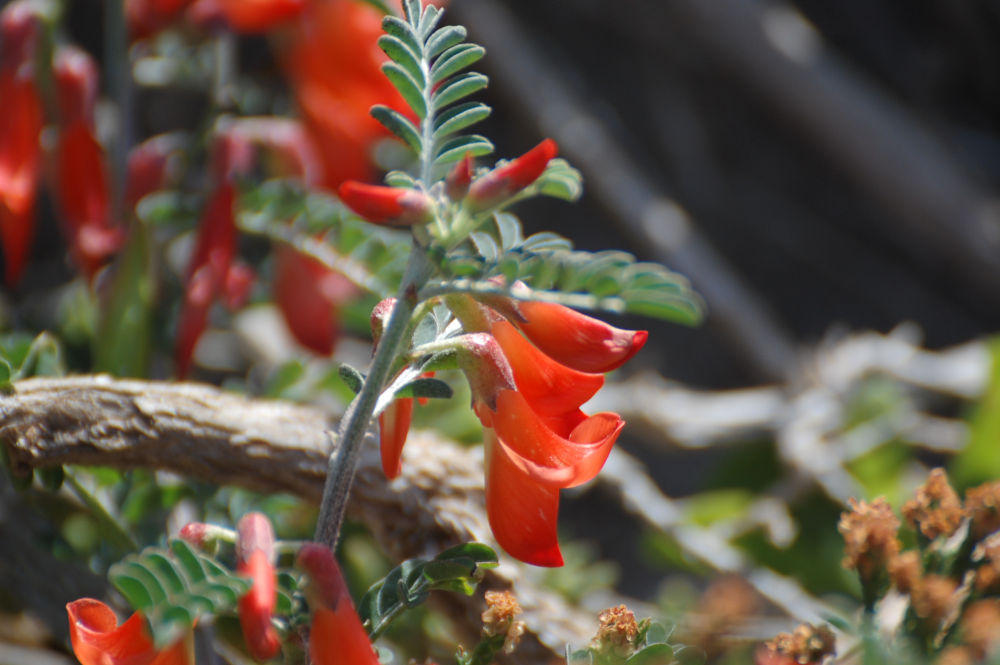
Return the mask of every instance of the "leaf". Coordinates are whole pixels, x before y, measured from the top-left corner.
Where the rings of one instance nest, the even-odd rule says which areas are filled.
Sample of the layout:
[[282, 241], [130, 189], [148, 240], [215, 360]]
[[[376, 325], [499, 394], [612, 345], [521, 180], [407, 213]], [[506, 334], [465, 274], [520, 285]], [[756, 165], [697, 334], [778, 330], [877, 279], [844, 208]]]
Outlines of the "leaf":
[[420, 87], [426, 86], [426, 82], [421, 67], [419, 49], [415, 51], [407, 42], [394, 35], [386, 34], [379, 37], [377, 44], [388, 57], [410, 74]]
[[361, 372], [349, 365], [345, 364], [341, 364], [338, 370], [340, 376], [355, 395], [360, 393], [364, 383], [365, 377]]
[[396, 398], [412, 397], [419, 398], [435, 398], [448, 399], [452, 397], [453, 393], [451, 386], [446, 382], [439, 379], [427, 377], [423, 377], [406, 384], [395, 393]]
[[466, 128], [483, 120], [491, 114], [491, 108], [479, 102], [468, 102], [448, 109], [437, 116], [434, 121], [433, 137], [436, 141], [442, 138]]
[[250, 587], [249, 581], [232, 573], [222, 565], [203, 554], [195, 553], [186, 542], [175, 540], [170, 542], [169, 549], [150, 547], [112, 566], [108, 573], [111, 582], [136, 610], [140, 610], [149, 622], [155, 643], [160, 647], [172, 640], [177, 633], [188, 628], [202, 615], [233, 611], [237, 601]]
[[442, 552], [430, 562], [420, 559], [407, 560], [392, 570], [382, 579], [373, 584], [358, 603], [358, 612], [370, 636], [374, 640], [387, 628], [391, 621], [406, 609], [416, 606], [425, 601], [431, 589], [455, 590], [467, 593], [474, 589], [484, 568], [497, 565], [496, 553], [490, 547], [477, 543], [469, 543]]
[[443, 52], [431, 67], [429, 74], [431, 85], [437, 85], [449, 77], [470, 66], [481, 59], [485, 54], [485, 49], [479, 45], [465, 43], [453, 46]]
[[503, 212], [496, 212], [493, 216], [501, 246], [505, 251], [521, 245], [524, 241], [520, 222], [516, 216], [512, 214]]
[[670, 645], [662, 643], [658, 643], [649, 645], [633, 655], [625, 661], [625, 665], [669, 665], [674, 662], [674, 650]]
[[428, 38], [425, 44], [424, 53], [427, 58], [434, 58], [447, 49], [462, 42], [466, 37], [467, 32], [465, 28], [461, 26], [446, 26], [436, 32]]
[[395, 110], [383, 105], [375, 105], [369, 110], [372, 116], [390, 131], [405, 142], [411, 148], [419, 154], [422, 149], [422, 141], [419, 132], [410, 120]]
[[451, 79], [442, 85], [432, 96], [432, 106], [436, 109], [440, 109], [483, 89], [488, 86], [488, 79], [485, 75], [474, 72], [468, 72]]
[[441, 10], [431, 4], [427, 4], [424, 9], [421, 15], [417, 31], [425, 40], [435, 28], [441, 17]]
[[464, 135], [448, 139], [438, 148], [435, 158], [435, 165], [446, 164], [460, 160], [468, 154], [474, 157], [491, 153], [494, 149], [493, 144], [483, 136], [477, 135]]
[[392, 15], [388, 15], [383, 18], [382, 27], [386, 33], [399, 39], [414, 53], [422, 53], [421, 41], [408, 23], [402, 19]]
[[382, 65], [382, 70], [410, 107], [420, 119], [426, 117], [428, 109], [424, 100], [421, 83], [414, 79], [407, 70], [394, 62], [387, 62]]

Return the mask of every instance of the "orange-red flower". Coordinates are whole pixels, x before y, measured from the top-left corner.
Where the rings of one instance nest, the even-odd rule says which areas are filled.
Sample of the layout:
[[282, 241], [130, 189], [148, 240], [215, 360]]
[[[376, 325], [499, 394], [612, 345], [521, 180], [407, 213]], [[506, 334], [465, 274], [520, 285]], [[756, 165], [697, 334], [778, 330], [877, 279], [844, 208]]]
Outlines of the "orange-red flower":
[[93, 126], [98, 83], [98, 67], [87, 53], [75, 47], [63, 45], [54, 55], [53, 74], [60, 110], [61, 130], [58, 144], [55, 193], [74, 260], [87, 278], [92, 278], [104, 261], [120, 247], [124, 240], [124, 229], [110, 220], [109, 175], [103, 150], [94, 135]]
[[543, 173], [549, 162], [558, 152], [556, 143], [551, 139], [546, 139], [523, 155], [491, 171], [472, 182], [469, 189], [467, 199], [470, 206], [479, 210], [490, 208], [513, 196], [533, 183]]
[[304, 122], [322, 159], [323, 171], [319, 184], [332, 191], [346, 179], [371, 181], [376, 175], [370, 157], [371, 148], [376, 140], [390, 135], [368, 112], [374, 104], [384, 104], [408, 114], [407, 106], [380, 68], [387, 58], [375, 43], [382, 33], [380, 13], [371, 6], [358, 0], [325, 0], [309, 2], [279, 45], [279, 55]]
[[194, 665], [192, 640], [190, 632], [165, 650], [157, 651], [147, 630], [145, 620], [139, 612], [135, 613], [127, 620], [119, 625], [116, 615], [105, 603], [85, 597], [67, 604], [71, 642], [74, 653], [82, 665]]
[[40, 25], [34, 6], [30, 2], [19, 1], [8, 4], [0, 13], [0, 98], [3, 102], [4, 118], [0, 125], [0, 233], [5, 263], [5, 282], [12, 286], [23, 273], [33, 233], [35, 196], [37, 189], [41, 151], [39, 140], [43, 124], [43, 110], [34, 76], [33, 64]]
[[277, 601], [276, 590], [277, 583], [274, 562], [274, 533], [269, 519], [261, 513], [249, 513], [242, 518], [237, 525], [236, 555], [237, 559], [237, 572], [251, 578], [252, 586], [238, 602], [239, 618], [245, 641], [252, 656], [260, 663], [275, 657], [282, 643], [272, 621]]
[[219, 0], [220, 9], [228, 24], [235, 30], [242, 33], [256, 33], [265, 32], [278, 26], [301, 13], [307, 0]]
[[[498, 543], [511, 555], [529, 563], [546, 566], [563, 565], [557, 538], [559, 490], [588, 482], [601, 470], [625, 422], [615, 413], [586, 414], [579, 408], [603, 386], [603, 372], [623, 364], [645, 340], [645, 333], [619, 330], [559, 305], [545, 305], [540, 311], [561, 323], [576, 356], [570, 357], [571, 363], [560, 363], [517, 329], [529, 320], [512, 300], [492, 298], [490, 308], [465, 297], [449, 303], [469, 333], [452, 339], [458, 365], [467, 377], [473, 397], [473, 408], [483, 425], [486, 454], [486, 498], [488, 519]], [[382, 463], [389, 478], [398, 473], [400, 452], [406, 435], [412, 404], [397, 399], [382, 417]], [[383, 302], [372, 318], [376, 339], [389, 309]], [[607, 341], [621, 338], [631, 341], [626, 350]], [[578, 335], [571, 324], [584, 328]]]
[[347, 587], [336, 561], [330, 549], [321, 545], [309, 543], [303, 546], [298, 556], [298, 566], [308, 574], [310, 579], [307, 596], [313, 614], [309, 649], [311, 660], [316, 665], [378, 665], [379, 661], [372, 647], [365, 630], [351, 600]]
[[357, 181], [349, 180], [342, 183], [337, 190], [341, 199], [350, 209], [369, 222], [389, 226], [409, 226], [428, 221], [432, 204], [430, 198], [422, 192], [414, 189], [365, 184]]

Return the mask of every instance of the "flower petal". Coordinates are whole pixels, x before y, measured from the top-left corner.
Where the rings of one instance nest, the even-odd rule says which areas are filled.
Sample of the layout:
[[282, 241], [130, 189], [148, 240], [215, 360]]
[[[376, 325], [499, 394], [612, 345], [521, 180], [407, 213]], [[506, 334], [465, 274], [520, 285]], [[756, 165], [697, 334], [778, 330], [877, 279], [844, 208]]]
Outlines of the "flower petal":
[[518, 328], [543, 352], [559, 362], [582, 372], [604, 373], [618, 368], [642, 348], [648, 337], [647, 331], [633, 331], [616, 328], [600, 320], [583, 314], [562, 305], [530, 301], [518, 302], [518, 309], [524, 320], [515, 322]]
[[316, 543], [308, 543], [301, 548], [297, 560], [298, 567], [306, 571], [311, 581], [306, 591], [313, 614], [313, 619], [310, 634], [310, 655], [314, 665], [379, 665], [379, 661], [349, 595], [347, 587], [336, 561], [330, 549]]
[[499, 343], [511, 367], [517, 387], [536, 412], [549, 415], [575, 411], [601, 388], [604, 382], [603, 375], [577, 371], [557, 362], [536, 348], [507, 321], [502, 320], [493, 323], [490, 330]]
[[147, 632], [143, 617], [135, 612], [128, 620], [120, 625], [114, 612], [104, 603], [95, 599], [85, 598], [67, 604], [71, 641], [74, 653], [82, 665], [148, 665], [157, 656], [152, 641]]
[[624, 424], [620, 416], [609, 412], [596, 414], [585, 418], [564, 436], [551, 429], [533, 410], [523, 394], [515, 391], [503, 391], [497, 401], [497, 409], [492, 421], [499, 443], [515, 466], [538, 483], [558, 488], [577, 486], [594, 478], [603, 466]]
[[236, 31], [242, 33], [257, 33], [266, 32], [300, 13], [305, 5], [304, 0], [221, 0], [220, 5], [222, 12], [230, 26]]
[[338, 316], [340, 306], [358, 295], [359, 289], [345, 277], [314, 259], [287, 245], [279, 244], [275, 250], [274, 298], [290, 331], [299, 344], [320, 355], [327, 356], [332, 355], [340, 335]]
[[254, 549], [245, 561], [241, 561], [237, 568], [238, 573], [251, 577], [252, 585], [248, 592], [239, 600], [238, 606], [240, 623], [247, 646], [252, 656], [260, 663], [274, 658], [280, 648], [281, 643], [276, 630], [272, 622], [272, 618], [276, 604], [276, 584], [275, 569], [265, 549]]
[[411, 423], [414, 404], [413, 398], [401, 398], [392, 402], [379, 417], [380, 435], [380, 450], [383, 470], [387, 478], [392, 479], [398, 476], [401, 470], [401, 456]]
[[508, 554], [533, 565], [558, 567], [564, 564], [557, 537], [557, 524], [559, 493], [557, 488], [541, 484], [523, 472], [511, 459], [506, 448], [500, 445], [495, 432], [488, 428], [484, 430], [486, 462], [486, 507], [491, 528], [498, 542]]

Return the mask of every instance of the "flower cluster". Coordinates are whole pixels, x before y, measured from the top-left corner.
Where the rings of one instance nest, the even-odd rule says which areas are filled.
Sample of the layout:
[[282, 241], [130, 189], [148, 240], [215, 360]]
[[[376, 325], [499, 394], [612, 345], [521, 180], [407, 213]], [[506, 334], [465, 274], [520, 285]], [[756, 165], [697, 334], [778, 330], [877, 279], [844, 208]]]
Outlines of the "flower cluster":
[[[270, 661], [278, 654], [284, 642], [299, 639], [294, 632], [279, 632], [275, 624], [276, 594], [275, 543], [273, 528], [267, 517], [259, 513], [249, 513], [240, 520], [235, 533], [212, 525], [191, 522], [182, 529], [180, 536], [200, 549], [212, 549], [219, 540], [236, 540], [236, 572], [249, 578], [252, 586], [238, 601], [237, 610], [247, 651], [257, 663]], [[307, 576], [306, 595], [312, 615], [309, 650], [312, 662], [318, 665], [375, 665], [379, 662], [355, 609], [331, 549], [307, 542], [299, 550], [297, 566]], [[194, 665], [192, 632], [188, 630], [166, 648], [156, 649], [143, 613], [137, 612], [120, 624], [112, 608], [99, 600], [84, 598], [67, 604], [73, 650], [82, 665]]]
[[[625, 422], [616, 413], [585, 414], [580, 407], [602, 387], [605, 373], [621, 366], [645, 344], [647, 332], [620, 329], [561, 305], [490, 297], [487, 304], [462, 295], [448, 301], [466, 331], [448, 342], [472, 389], [474, 411], [484, 426], [487, 513], [497, 542], [512, 556], [532, 564], [547, 566], [563, 565], [557, 539], [557, 518], [560, 489], [577, 486], [593, 478], [602, 467]], [[383, 467], [390, 478], [399, 472], [401, 451], [413, 403], [399, 400], [383, 415], [381, 437]], [[386, 302], [375, 313], [390, 310]]]

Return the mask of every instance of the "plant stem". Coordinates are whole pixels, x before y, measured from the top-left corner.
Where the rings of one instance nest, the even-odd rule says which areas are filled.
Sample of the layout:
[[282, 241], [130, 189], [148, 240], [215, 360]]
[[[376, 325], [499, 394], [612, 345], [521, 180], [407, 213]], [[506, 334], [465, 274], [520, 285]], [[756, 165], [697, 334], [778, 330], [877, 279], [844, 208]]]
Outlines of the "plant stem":
[[418, 289], [429, 277], [432, 267], [425, 253], [421, 248], [414, 246], [411, 252], [397, 300], [379, 343], [369, 371], [361, 390], [349, 406], [340, 425], [336, 450], [330, 455], [322, 500], [314, 540], [333, 549], [337, 542], [348, 497], [363, 443], [367, 436], [379, 395], [390, 378], [392, 368], [401, 348], [407, 341], [406, 333], [410, 319], [418, 303], [417, 296]]

